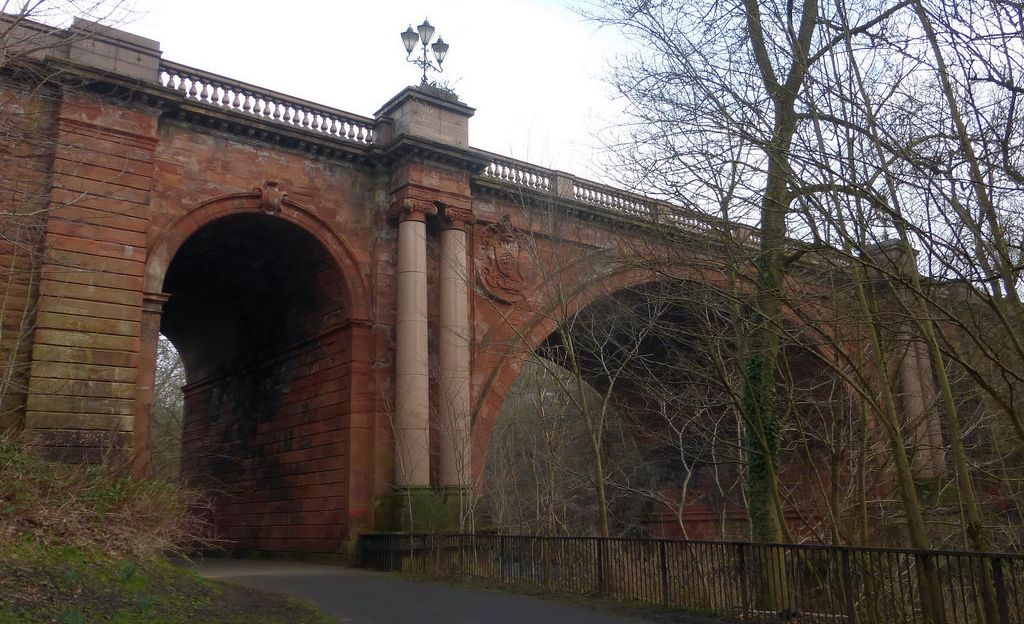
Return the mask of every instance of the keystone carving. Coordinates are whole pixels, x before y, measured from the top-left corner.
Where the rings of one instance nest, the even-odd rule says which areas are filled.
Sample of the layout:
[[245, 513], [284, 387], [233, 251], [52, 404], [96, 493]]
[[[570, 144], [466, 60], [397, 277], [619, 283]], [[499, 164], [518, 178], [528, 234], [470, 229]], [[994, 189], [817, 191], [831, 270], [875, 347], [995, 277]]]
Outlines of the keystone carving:
[[507, 215], [481, 230], [477, 266], [480, 284], [490, 297], [503, 303], [512, 304], [521, 300], [533, 278], [534, 270], [534, 261], [529, 253], [523, 233], [512, 226]]
[[281, 214], [282, 202], [288, 195], [282, 191], [278, 182], [274, 180], [268, 180], [261, 186], [255, 187], [254, 191], [260, 193], [260, 210], [266, 214], [271, 215]]

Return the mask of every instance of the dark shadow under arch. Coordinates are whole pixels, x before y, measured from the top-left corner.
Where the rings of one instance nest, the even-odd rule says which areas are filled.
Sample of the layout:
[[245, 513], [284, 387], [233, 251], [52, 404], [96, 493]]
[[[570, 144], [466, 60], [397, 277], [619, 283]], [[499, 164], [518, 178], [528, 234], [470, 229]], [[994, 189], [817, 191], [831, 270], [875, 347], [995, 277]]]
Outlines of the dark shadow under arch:
[[182, 445], [182, 473], [192, 483], [208, 489], [215, 497], [214, 520], [220, 537], [234, 549], [268, 551], [332, 551], [347, 537], [351, 327], [346, 281], [334, 254], [310, 231], [290, 220], [257, 212], [238, 212], [207, 221], [182, 241], [167, 264], [162, 290], [168, 297], [161, 320], [161, 332], [172, 341], [184, 360], [187, 378]]
[[[741, 401], [742, 388], [744, 319], [749, 313], [743, 298], [728, 292], [718, 284], [684, 279], [670, 282], [643, 281], [625, 285], [604, 296], [591, 298], [585, 306], [568, 309], [560, 323], [540, 323], [548, 333], [531, 351], [579, 374], [598, 396], [606, 395], [633, 429], [654, 486], [669, 500], [680, 497], [681, 468], [690, 471], [688, 485], [700, 494], [686, 514], [694, 529], [689, 538], [746, 539], [741, 463], [744, 457], [703, 457], [694, 465], [680, 467], [679, 444], [690, 444], [689, 454], [699, 455], [703, 440], [713, 435], [732, 439], [727, 445], [735, 451], [744, 443]], [[837, 381], [821, 363], [821, 354], [799, 341], [800, 327], [788, 328], [795, 340], [784, 343], [785, 391], [780, 394], [780, 410], [790, 410], [792, 422], [803, 427], [826, 428], [828, 416], [844, 412], [835, 409]], [[807, 478], [814, 461], [824, 461], [818, 448], [799, 449], [809, 460], [793, 455], [785, 457], [784, 476], [797, 491], [804, 485], [813, 490], [813, 481]], [[800, 494], [808, 502], [806, 518], [790, 518], [804, 535], [824, 512], [810, 503], [817, 491]], [[675, 514], [662, 509], [665, 519], [651, 518], [651, 533], [679, 536]], [[730, 465], [724, 470], [712, 465], [716, 460]], [[721, 478], [730, 482], [729, 488], [718, 488]]]

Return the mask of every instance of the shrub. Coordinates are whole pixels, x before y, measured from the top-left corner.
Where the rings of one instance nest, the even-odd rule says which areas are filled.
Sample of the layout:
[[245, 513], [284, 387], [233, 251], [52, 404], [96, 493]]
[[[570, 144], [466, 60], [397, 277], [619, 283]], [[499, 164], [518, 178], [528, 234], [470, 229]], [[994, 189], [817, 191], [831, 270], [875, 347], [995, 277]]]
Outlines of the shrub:
[[204, 519], [208, 503], [199, 491], [157, 479], [133, 479], [127, 475], [127, 468], [122, 462], [112, 461], [87, 466], [56, 463], [33, 456], [13, 439], [0, 437], [0, 543], [16, 539], [37, 541], [46, 544], [62, 544], [87, 549], [94, 549], [113, 555], [148, 559], [170, 552], [179, 552], [212, 545], [210, 525]]

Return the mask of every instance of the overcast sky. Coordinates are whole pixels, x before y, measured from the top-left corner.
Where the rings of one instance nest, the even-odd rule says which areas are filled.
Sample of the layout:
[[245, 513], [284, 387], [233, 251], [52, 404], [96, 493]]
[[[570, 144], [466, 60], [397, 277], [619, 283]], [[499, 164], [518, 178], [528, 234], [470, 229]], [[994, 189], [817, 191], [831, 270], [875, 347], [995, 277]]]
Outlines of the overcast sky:
[[138, 13], [120, 28], [161, 42], [164, 58], [369, 117], [404, 86], [419, 83], [419, 69], [406, 61], [399, 33], [428, 19], [450, 46], [442, 76], [477, 114], [470, 122], [470, 141], [473, 146], [588, 177], [603, 178], [598, 168], [599, 132], [617, 120], [620, 109], [604, 81], [610, 57], [626, 47], [617, 33], [598, 29], [578, 15], [567, 2], [556, 0], [517, 0], [497, 2], [478, 0], [379, 0], [375, 2], [311, 0], [274, 1], [258, 0], [133, 0]]

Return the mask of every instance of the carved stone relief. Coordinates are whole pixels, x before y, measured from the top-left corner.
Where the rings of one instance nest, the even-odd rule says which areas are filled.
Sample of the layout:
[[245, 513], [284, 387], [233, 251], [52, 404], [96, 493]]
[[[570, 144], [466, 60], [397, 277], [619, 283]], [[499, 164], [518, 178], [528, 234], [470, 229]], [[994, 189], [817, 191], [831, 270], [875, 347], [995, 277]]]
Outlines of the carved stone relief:
[[260, 193], [260, 210], [266, 214], [271, 215], [275, 215], [280, 214], [283, 200], [287, 198], [287, 194], [282, 191], [278, 182], [274, 180], [268, 180], [261, 186], [255, 187], [254, 191]]
[[481, 229], [478, 236], [477, 270], [481, 287], [493, 299], [510, 304], [520, 301], [524, 296], [534, 277], [534, 261], [530, 253], [524, 233], [514, 228], [506, 214], [500, 220]]

